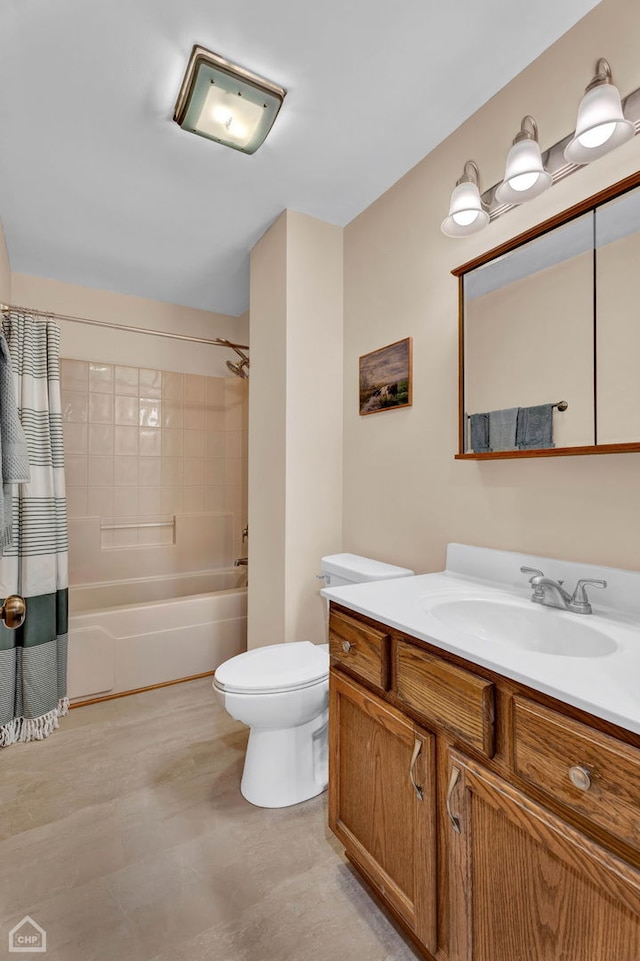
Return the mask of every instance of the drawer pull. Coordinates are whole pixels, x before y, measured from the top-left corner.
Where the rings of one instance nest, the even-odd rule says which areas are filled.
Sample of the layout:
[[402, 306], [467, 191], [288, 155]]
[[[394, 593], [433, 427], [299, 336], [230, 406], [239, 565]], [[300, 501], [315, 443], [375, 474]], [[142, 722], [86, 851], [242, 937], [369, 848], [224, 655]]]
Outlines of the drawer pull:
[[354, 647], [354, 645], [350, 642], [346, 640], [342, 640], [342, 648], [345, 654], [348, 654]]
[[446, 802], [447, 813], [452, 825], [453, 829], [456, 833], [461, 834], [461, 824], [460, 817], [454, 815], [451, 805], [452, 796], [460, 777], [460, 770], [456, 767], [452, 767], [452, 769], [449, 783]]
[[421, 751], [422, 743], [420, 739], [416, 737], [415, 740], [413, 752], [411, 759], [409, 771], [409, 778], [417, 799], [421, 801], [423, 800], [423, 790], [422, 786], [418, 785], [415, 780], [414, 771], [415, 765]]
[[569, 777], [573, 785], [581, 791], [588, 791], [592, 784], [590, 771], [583, 766], [574, 766], [569, 769]]

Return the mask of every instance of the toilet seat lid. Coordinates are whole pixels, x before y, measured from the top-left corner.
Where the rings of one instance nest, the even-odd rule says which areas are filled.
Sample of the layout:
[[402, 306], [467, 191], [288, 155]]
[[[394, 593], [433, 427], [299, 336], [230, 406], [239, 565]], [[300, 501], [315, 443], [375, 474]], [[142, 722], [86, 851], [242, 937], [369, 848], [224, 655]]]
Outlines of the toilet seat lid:
[[306, 641], [300, 641], [269, 646], [252, 650], [233, 657], [215, 670], [214, 684], [220, 690], [238, 693], [272, 693], [307, 687], [324, 680], [328, 676], [329, 668], [329, 658], [326, 645], [319, 646]]

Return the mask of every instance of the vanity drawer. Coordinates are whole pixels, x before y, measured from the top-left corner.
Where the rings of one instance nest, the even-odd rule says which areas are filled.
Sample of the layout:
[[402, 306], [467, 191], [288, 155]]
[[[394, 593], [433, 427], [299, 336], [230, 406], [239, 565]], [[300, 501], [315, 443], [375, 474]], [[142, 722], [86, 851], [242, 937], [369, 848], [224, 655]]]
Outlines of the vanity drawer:
[[537, 787], [627, 843], [640, 849], [640, 750], [517, 695], [513, 700], [514, 746], [514, 771]]
[[383, 691], [388, 690], [389, 664], [389, 635], [344, 613], [331, 610], [329, 640], [331, 658], [341, 666]]
[[395, 647], [395, 690], [400, 700], [423, 715], [428, 721], [439, 725], [489, 758], [494, 755], [494, 684], [404, 641], [399, 640]]

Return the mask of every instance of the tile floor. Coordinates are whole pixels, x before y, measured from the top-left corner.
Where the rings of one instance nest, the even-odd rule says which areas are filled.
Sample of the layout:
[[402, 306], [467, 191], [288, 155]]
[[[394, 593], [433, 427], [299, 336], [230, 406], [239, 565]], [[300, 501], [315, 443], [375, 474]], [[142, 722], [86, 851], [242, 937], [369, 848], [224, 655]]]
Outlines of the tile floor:
[[19, 955], [53, 961], [311, 961], [415, 961], [416, 954], [367, 894], [326, 825], [326, 795], [292, 808], [266, 811], [247, 804], [238, 792], [247, 730], [228, 717], [218, 705], [206, 679], [73, 710], [49, 740], [0, 751], [0, 959], [18, 957], [8, 951], [8, 931], [27, 913], [47, 931], [47, 954]]

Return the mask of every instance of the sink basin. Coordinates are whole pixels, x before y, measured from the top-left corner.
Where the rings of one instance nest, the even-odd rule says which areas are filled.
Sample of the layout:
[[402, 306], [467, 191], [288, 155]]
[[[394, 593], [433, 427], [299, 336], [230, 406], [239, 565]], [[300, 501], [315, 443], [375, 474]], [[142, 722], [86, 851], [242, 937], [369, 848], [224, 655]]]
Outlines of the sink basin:
[[618, 645], [613, 638], [590, 623], [590, 616], [568, 614], [558, 609], [550, 608], [528, 602], [479, 598], [457, 598], [424, 603], [428, 613], [445, 626], [483, 641], [505, 643], [524, 650], [550, 655], [593, 658], [606, 656], [616, 652]]

